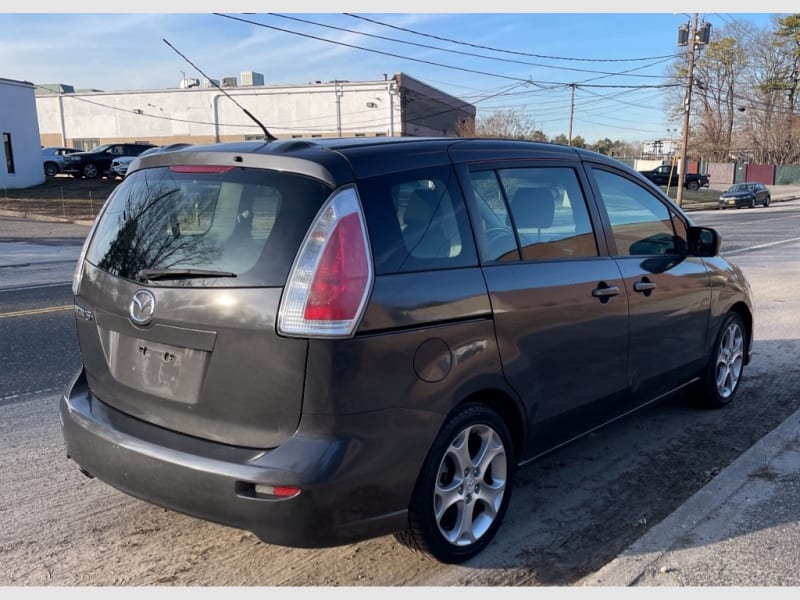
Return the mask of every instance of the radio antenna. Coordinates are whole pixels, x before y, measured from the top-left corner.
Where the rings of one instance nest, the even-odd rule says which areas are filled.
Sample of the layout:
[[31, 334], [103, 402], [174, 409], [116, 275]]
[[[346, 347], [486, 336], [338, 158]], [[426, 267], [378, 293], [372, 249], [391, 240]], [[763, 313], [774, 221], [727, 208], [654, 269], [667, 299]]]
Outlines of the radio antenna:
[[266, 141], [270, 141], [277, 140], [257, 118], [240, 104], [229, 94], [211, 78], [206, 75], [203, 71], [165, 39], [162, 38], [165, 44], [166, 44], [202, 75], [226, 96], [262, 129]]

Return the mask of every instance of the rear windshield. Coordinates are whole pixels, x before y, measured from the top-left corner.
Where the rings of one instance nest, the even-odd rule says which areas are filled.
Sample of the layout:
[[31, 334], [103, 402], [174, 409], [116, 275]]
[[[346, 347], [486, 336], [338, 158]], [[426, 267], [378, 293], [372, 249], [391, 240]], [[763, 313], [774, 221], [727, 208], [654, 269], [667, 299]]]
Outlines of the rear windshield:
[[[301, 242], [312, 220], [333, 189], [319, 181], [296, 174], [238, 167], [229, 170], [206, 173], [186, 172], [184, 167], [159, 167], [133, 172], [113, 192], [101, 217], [87, 253], [87, 261], [114, 276], [163, 286], [242, 287], [283, 286]], [[210, 272], [198, 277], [198, 271]]]

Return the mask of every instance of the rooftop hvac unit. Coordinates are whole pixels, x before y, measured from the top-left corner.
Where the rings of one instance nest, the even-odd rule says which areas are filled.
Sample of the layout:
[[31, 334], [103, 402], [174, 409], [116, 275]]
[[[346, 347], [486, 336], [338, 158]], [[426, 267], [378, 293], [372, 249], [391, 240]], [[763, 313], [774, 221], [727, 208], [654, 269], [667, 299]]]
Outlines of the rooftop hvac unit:
[[237, 87], [237, 79], [234, 75], [234, 77], [223, 77], [221, 87]]

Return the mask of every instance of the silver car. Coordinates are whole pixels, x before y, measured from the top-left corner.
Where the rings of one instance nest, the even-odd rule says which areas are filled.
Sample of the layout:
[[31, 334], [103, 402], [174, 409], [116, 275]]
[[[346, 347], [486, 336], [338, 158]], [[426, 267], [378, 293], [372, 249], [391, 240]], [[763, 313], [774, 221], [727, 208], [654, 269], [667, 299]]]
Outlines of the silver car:
[[68, 147], [43, 147], [42, 152], [43, 167], [46, 176], [52, 177], [62, 172], [64, 160], [64, 156], [73, 153], [82, 151], [80, 149]]

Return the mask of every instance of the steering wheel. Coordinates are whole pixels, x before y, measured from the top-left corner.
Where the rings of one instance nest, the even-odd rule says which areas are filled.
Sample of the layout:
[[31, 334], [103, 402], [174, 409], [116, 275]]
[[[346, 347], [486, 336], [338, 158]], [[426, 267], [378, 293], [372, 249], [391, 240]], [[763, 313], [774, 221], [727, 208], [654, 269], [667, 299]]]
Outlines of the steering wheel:
[[486, 229], [485, 236], [490, 259], [494, 260], [505, 254], [512, 249], [516, 249], [516, 240], [511, 229], [494, 226]]

